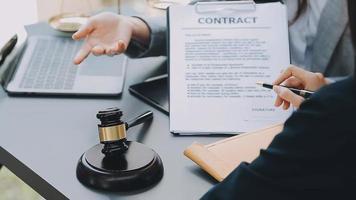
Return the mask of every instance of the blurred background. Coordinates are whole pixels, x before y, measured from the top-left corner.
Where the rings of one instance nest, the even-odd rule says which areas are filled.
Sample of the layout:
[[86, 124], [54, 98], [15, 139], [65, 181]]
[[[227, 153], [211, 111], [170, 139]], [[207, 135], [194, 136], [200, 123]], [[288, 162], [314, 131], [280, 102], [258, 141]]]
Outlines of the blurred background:
[[139, 15], [156, 16], [161, 15], [165, 15], [165, 11], [157, 8], [161, 8], [173, 4], [186, 4], [191, 0], [11, 0], [7, 0], [6, 3], [0, 6], [0, 24], [2, 27], [0, 33], [0, 44], [2, 44], [11, 37], [14, 33], [25, 25], [33, 24], [42, 21], [47, 21], [52, 17], [60, 14], [67, 13], [89, 14], [90, 15], [103, 11], [109, 11], [123, 14], [128, 13], [136, 13]]

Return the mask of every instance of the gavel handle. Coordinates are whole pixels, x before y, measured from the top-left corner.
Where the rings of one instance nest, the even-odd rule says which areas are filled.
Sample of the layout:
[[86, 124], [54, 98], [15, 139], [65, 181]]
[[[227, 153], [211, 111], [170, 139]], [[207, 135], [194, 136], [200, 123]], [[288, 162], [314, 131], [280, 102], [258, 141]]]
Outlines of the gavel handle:
[[131, 120], [127, 122], [126, 122], [125, 126], [126, 124], [126, 129], [128, 129], [132, 127], [140, 124], [146, 122], [144, 121], [151, 120], [153, 117], [153, 113], [152, 111], [148, 111]]

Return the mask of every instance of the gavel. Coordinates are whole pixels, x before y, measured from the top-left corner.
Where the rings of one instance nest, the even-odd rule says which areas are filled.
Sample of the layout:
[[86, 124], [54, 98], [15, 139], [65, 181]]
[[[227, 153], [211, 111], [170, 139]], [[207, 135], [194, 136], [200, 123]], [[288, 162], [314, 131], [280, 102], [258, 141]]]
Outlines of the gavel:
[[153, 114], [150, 110], [127, 122], [122, 121], [123, 112], [117, 108], [110, 108], [98, 112], [96, 116], [100, 121], [98, 125], [100, 143], [87, 150], [79, 159], [76, 171], [77, 177], [80, 182], [85, 185], [92, 188], [111, 191], [129, 191], [147, 188], [157, 183], [162, 179], [164, 170], [162, 162], [159, 156], [155, 151], [140, 143], [133, 141], [127, 141], [126, 136], [127, 130], [134, 126], [148, 121], [153, 119]]
[[101, 122], [101, 124], [98, 124], [99, 134], [100, 143], [104, 144], [102, 151], [105, 155], [109, 156], [116, 153], [123, 153], [128, 149], [126, 137], [126, 131], [132, 127], [153, 119], [153, 113], [150, 111], [148, 111], [131, 120], [128, 122], [122, 122], [121, 118], [123, 114], [118, 108], [110, 108], [103, 111], [98, 111], [97, 117]]

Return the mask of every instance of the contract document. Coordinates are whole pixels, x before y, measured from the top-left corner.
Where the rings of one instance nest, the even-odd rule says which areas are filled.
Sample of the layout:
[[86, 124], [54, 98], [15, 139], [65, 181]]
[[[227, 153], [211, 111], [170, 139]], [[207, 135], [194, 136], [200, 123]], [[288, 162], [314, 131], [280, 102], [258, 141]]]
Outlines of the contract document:
[[288, 67], [290, 63], [286, 6], [279, 2], [275, 3], [255, 4], [251, 1], [234, 2], [209, 2], [186, 6], [171, 6], [168, 11], [169, 65], [170, 113], [170, 132], [178, 134], [229, 134], [253, 131], [264, 127], [283, 122], [290, 116], [292, 110], [287, 111], [274, 107], [274, 103], [276, 96], [272, 90], [268, 90], [256, 85], [257, 80], [267, 83], [272, 83], [284, 68]]

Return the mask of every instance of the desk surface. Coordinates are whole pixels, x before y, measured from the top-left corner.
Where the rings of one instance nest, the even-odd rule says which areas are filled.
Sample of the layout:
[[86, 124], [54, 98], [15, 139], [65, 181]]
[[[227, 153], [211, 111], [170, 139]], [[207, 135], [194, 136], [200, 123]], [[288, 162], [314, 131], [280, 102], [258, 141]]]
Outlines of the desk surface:
[[[121, 97], [115, 98], [58, 98], [28, 97], [8, 97], [4, 91], [0, 88], [0, 145], [20, 160], [70, 199], [184, 199], [198, 199], [216, 183], [214, 180], [183, 155], [183, 150], [194, 141], [198, 141], [202, 143], [210, 143], [222, 138], [212, 137], [177, 137], [169, 133], [169, 120], [168, 116], [158, 111], [129, 94], [128, 89], [129, 85], [140, 82], [149, 77], [166, 72], [160, 65], [164, 62], [165, 58], [159, 57], [157, 58], [135, 59], [129, 60], [125, 83], [125, 88]], [[154, 187], [149, 190], [138, 193], [111, 193], [92, 190], [81, 185], [75, 174], [77, 162], [82, 153], [94, 145], [98, 143], [96, 112], [101, 109], [114, 106], [119, 107], [124, 111], [126, 119], [133, 117], [147, 110], [152, 110], [154, 114], [154, 119], [150, 126], [142, 125], [132, 128], [128, 134], [128, 139], [141, 142], [154, 149], [162, 158], [165, 171], [163, 179]], [[142, 6], [133, 11], [123, 9], [128, 13], [147, 11]]]
[[[57, 98], [23, 97], [9, 97], [1, 88], [0, 93], [0, 145], [20, 160], [70, 199], [177, 199], [198, 199], [216, 183], [214, 180], [183, 155], [183, 150], [195, 140], [206, 144], [222, 138], [212, 137], [177, 137], [169, 133], [169, 117], [137, 99], [128, 92], [128, 86], [141, 81], [148, 77], [162, 73], [165, 69], [159, 67], [165, 58], [159, 57], [157, 58], [133, 59], [128, 62], [124, 91], [121, 97], [113, 99], [103, 98]], [[98, 142], [96, 111], [101, 109], [116, 106], [123, 110], [127, 119], [147, 110], [152, 110], [154, 114], [154, 119], [150, 126], [141, 125], [131, 129], [128, 134], [128, 139], [142, 142], [155, 150], [162, 158], [165, 171], [164, 176], [160, 183], [149, 190], [138, 193], [111, 193], [95, 191], [85, 187], [77, 180], [75, 172], [77, 162], [82, 153]]]

